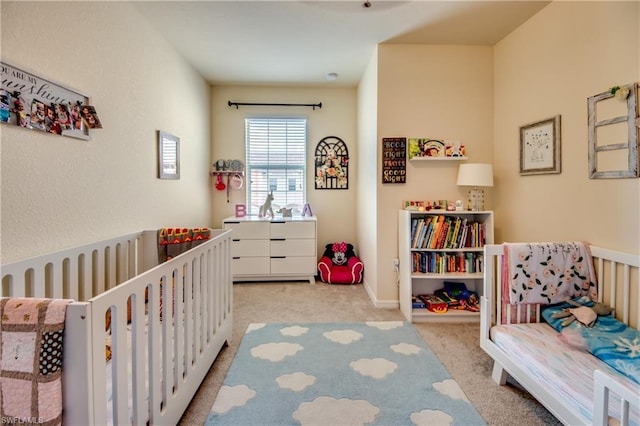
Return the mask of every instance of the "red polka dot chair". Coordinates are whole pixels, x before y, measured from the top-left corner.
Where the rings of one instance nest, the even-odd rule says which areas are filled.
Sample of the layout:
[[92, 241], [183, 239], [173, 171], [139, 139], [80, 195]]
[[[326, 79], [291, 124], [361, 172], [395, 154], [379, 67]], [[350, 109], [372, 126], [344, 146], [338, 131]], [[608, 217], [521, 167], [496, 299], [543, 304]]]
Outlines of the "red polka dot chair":
[[363, 264], [354, 251], [353, 245], [345, 242], [338, 242], [327, 244], [325, 251], [318, 263], [318, 270], [321, 281], [332, 284], [357, 284], [362, 282], [364, 270]]

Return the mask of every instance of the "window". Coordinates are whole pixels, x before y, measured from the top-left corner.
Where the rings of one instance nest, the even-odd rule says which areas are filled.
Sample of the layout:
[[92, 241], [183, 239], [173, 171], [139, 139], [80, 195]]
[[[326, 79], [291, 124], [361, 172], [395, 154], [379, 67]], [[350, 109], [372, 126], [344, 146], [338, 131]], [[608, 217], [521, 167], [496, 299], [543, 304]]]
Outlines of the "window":
[[274, 197], [273, 204], [282, 207], [294, 204], [302, 208], [306, 197], [305, 191], [306, 159], [306, 118], [249, 118], [245, 120], [247, 192], [247, 206], [248, 214], [258, 214], [260, 205], [264, 203], [268, 193], [272, 192]]

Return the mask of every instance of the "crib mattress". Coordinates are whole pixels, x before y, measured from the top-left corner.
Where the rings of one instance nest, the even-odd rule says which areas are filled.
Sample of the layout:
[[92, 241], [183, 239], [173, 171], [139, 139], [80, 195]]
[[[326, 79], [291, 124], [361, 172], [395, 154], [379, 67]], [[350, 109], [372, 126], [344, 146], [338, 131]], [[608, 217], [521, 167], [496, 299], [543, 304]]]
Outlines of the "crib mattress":
[[[529, 374], [546, 387], [553, 389], [558, 398], [567, 406], [575, 407], [586, 424], [592, 424], [593, 396], [594, 383], [593, 376], [593, 371], [598, 369], [618, 377], [632, 387], [637, 387], [637, 385], [608, 366], [590, 353], [573, 348], [558, 339], [559, 333], [545, 323], [519, 324], [493, 326], [491, 330], [491, 340], [513, 360], [517, 360], [520, 367], [525, 369]], [[610, 413], [619, 418], [619, 400], [612, 395], [610, 403]], [[640, 422], [640, 413], [633, 409], [630, 413], [630, 424], [638, 426]]]

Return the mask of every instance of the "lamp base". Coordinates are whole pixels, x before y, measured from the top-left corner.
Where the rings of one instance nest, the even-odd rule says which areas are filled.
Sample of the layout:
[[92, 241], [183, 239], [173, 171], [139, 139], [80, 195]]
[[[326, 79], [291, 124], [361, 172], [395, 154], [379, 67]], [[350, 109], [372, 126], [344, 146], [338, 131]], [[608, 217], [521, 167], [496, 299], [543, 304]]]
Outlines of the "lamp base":
[[484, 191], [477, 187], [475, 187], [469, 190], [469, 197], [468, 199], [470, 210], [475, 211], [484, 211]]

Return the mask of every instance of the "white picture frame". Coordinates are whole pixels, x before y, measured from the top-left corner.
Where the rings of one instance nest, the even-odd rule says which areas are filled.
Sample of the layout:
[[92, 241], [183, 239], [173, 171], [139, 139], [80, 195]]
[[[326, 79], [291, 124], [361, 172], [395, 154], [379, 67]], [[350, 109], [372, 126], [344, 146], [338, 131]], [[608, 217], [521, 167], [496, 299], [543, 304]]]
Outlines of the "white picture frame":
[[166, 132], [159, 130], [158, 133], [158, 178], [163, 179], [180, 179], [180, 139], [177, 137]]

